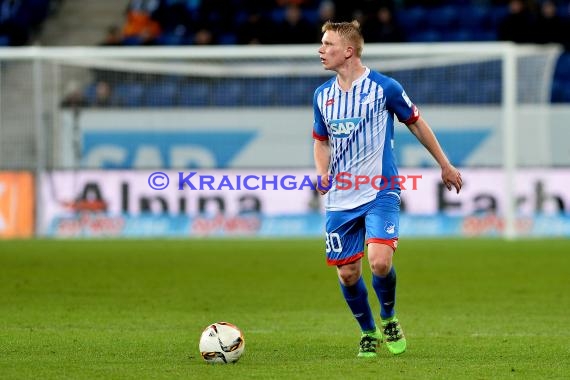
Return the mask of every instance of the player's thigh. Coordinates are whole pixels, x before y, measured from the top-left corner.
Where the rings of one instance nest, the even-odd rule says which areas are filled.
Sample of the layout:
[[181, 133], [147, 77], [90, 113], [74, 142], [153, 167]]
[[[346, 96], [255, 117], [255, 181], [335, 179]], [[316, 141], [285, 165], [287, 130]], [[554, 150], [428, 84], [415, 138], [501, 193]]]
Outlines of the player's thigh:
[[399, 234], [399, 226], [400, 198], [394, 193], [390, 193], [377, 198], [366, 213], [366, 227], [368, 251], [368, 258], [371, 269], [375, 275], [383, 276], [388, 273], [392, 265], [392, 257], [397, 245]]
[[367, 253], [368, 251], [368, 262], [371, 270], [375, 275], [383, 277], [388, 274], [392, 266], [392, 260], [394, 252], [394, 248], [390, 244], [386, 243], [369, 243]]
[[364, 251], [365, 227], [364, 218], [361, 212], [347, 211], [326, 211], [326, 246], [327, 264], [338, 266], [355, 262], [362, 258]]
[[375, 243], [389, 245], [395, 250], [397, 246], [397, 241], [399, 237], [400, 198], [398, 194], [394, 193], [387, 193], [380, 196], [371, 203], [365, 215], [366, 235], [367, 237], [366, 244]]

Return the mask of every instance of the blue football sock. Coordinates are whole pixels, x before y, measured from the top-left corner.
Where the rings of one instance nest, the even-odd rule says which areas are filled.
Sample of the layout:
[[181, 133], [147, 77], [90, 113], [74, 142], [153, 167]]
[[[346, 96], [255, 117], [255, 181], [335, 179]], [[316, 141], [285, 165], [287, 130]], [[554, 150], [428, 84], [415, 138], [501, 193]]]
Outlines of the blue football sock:
[[368, 300], [368, 292], [364, 281], [362, 277], [360, 277], [357, 283], [348, 287], [340, 283], [341, 289], [345, 299], [353, 314], [360, 326], [363, 332], [375, 331], [376, 327]]
[[381, 308], [381, 318], [386, 319], [390, 318], [394, 316], [394, 312], [396, 289], [396, 273], [393, 265], [391, 269], [385, 277], [381, 277], [373, 274], [372, 281], [372, 285], [377, 295], [380, 302]]

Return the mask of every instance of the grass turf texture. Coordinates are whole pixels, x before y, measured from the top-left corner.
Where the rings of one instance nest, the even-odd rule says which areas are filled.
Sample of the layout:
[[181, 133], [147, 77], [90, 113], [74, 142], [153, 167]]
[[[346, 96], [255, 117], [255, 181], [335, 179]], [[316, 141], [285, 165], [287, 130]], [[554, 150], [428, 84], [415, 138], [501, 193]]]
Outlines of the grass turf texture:
[[[32, 241], [0, 241], [0, 378], [5, 379], [42, 378], [106, 379], [187, 378], [207, 379], [248, 378], [320, 379], [399, 378], [418, 379], [565, 378], [570, 372], [570, 298], [569, 293], [570, 241], [561, 240], [506, 242], [498, 240], [403, 240], [394, 261], [399, 275], [397, 309], [409, 343], [407, 353], [397, 357], [391, 356], [383, 345], [377, 359], [356, 359], [360, 333], [341, 296], [333, 268], [325, 266], [322, 240], [60, 241]], [[246, 350], [239, 362], [233, 365], [209, 365], [201, 360], [197, 346], [201, 330], [210, 323], [223, 320], [235, 323], [245, 332]], [[369, 285], [372, 307], [378, 314], [378, 304]], [[365, 278], [370, 284], [368, 269]]]

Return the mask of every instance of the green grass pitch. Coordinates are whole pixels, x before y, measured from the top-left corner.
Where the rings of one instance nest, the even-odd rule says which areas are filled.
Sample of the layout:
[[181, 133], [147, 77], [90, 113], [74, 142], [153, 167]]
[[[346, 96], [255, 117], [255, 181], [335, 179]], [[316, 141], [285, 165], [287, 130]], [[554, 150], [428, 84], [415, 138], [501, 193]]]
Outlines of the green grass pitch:
[[[0, 241], [0, 378], [5, 379], [250, 379], [399, 379], [452, 379], [569, 378], [570, 369], [570, 240], [529, 240], [506, 242], [499, 240], [402, 240], [395, 259], [398, 276], [397, 310], [409, 343], [407, 353], [394, 358], [383, 346], [376, 360], [356, 359], [359, 331], [342, 298], [333, 268], [325, 266], [322, 240], [266, 240], [20, 241]], [[215, 320], [236, 323], [244, 332], [247, 348], [237, 364], [211, 366], [202, 361], [197, 348], [201, 330]], [[378, 314], [378, 304], [369, 286], [372, 307]], [[365, 280], [370, 283], [368, 268]]]

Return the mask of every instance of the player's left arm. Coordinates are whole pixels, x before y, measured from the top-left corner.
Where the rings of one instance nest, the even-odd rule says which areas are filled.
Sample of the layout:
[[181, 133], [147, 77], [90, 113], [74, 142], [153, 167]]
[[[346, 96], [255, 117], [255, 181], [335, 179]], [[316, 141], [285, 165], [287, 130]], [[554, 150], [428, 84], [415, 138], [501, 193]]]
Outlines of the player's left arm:
[[427, 122], [420, 116], [413, 122], [406, 125], [414, 135], [430, 153], [441, 167], [442, 172], [441, 176], [444, 184], [450, 191], [453, 186], [458, 194], [462, 187], [462, 182], [461, 173], [450, 162], [440, 145], [433, 131]]
[[407, 95], [400, 83], [394, 80], [388, 80], [385, 93], [387, 109], [395, 114], [401, 122], [407, 125], [410, 130], [420, 142], [424, 145], [440, 166], [442, 171], [442, 181], [449, 191], [454, 186], [458, 194], [461, 189], [462, 185], [461, 173], [450, 163], [431, 128], [428, 124], [422, 117], [418, 109]]

